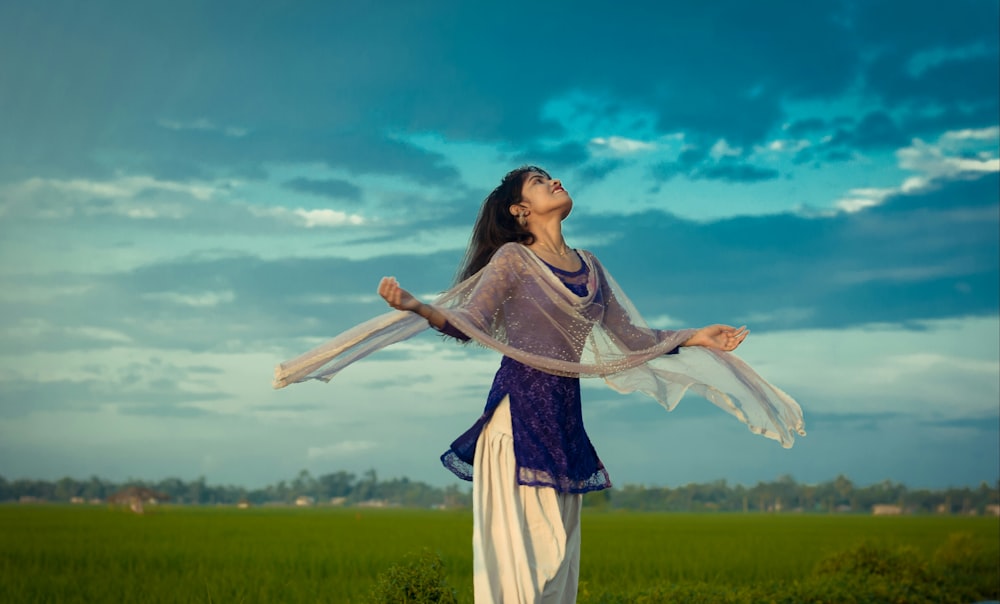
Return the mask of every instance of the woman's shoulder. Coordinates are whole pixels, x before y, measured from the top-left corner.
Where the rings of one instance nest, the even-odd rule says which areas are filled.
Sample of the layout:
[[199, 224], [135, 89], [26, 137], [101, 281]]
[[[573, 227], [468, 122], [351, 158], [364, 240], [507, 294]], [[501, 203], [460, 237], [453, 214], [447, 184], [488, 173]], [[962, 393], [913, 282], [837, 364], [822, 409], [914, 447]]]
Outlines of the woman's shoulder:
[[494, 256], [504, 254], [523, 253], [524, 247], [523, 245], [519, 243], [514, 241], [510, 241], [503, 244], [496, 250]]
[[599, 277], [604, 274], [605, 270], [602, 264], [594, 253], [588, 250], [580, 248], [577, 248], [576, 250], [585, 263], [595, 271]]
[[494, 253], [491, 258], [490, 262], [503, 261], [509, 261], [515, 259], [522, 259], [526, 257], [528, 253], [527, 248], [518, 242], [508, 242], [501, 245]]
[[576, 248], [575, 252], [576, 251], [583, 259], [591, 264], [596, 266], [600, 264], [595, 254], [590, 251], [586, 249], [580, 248]]
[[487, 266], [491, 267], [495, 270], [522, 270], [527, 256], [527, 250], [521, 244], [514, 242], [509, 242], [503, 244], [494, 251], [487, 262]]

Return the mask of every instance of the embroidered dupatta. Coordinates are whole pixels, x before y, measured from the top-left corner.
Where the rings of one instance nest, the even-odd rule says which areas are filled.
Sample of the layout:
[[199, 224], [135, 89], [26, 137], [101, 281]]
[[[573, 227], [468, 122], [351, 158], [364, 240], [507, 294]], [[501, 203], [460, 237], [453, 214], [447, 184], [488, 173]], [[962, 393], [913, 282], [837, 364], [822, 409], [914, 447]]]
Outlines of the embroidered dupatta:
[[[580, 256], [589, 268], [587, 295], [580, 297], [571, 292], [533, 252], [518, 243], [502, 245], [483, 269], [438, 297], [433, 303], [451, 325], [480, 344], [540, 370], [563, 376], [603, 378], [608, 385], [622, 393], [640, 391], [654, 398], [668, 410], [672, 410], [689, 389], [746, 423], [750, 430], [791, 448], [796, 434], [805, 435], [802, 412], [797, 402], [767, 381], [734, 354], [701, 347], [683, 347], [678, 354], [667, 354], [693, 335], [694, 329], [674, 331], [650, 329], [621, 289], [591, 253], [580, 250]], [[315, 349], [276, 366], [274, 388], [311, 379], [327, 381], [346, 366], [392, 344], [412, 337], [429, 327], [425, 319], [411, 312], [391, 311], [354, 327]]]

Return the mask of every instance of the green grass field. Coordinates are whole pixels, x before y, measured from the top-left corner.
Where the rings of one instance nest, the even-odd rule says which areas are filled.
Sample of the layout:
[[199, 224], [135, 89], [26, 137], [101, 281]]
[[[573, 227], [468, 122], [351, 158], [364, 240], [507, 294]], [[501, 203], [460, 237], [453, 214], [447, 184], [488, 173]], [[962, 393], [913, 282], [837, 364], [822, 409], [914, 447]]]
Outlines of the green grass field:
[[[0, 505], [0, 602], [48, 602], [367, 602], [378, 575], [428, 549], [444, 562], [446, 580], [462, 602], [471, 602], [471, 513], [466, 512], [336, 509], [251, 509], [180, 507], [154, 507], [143, 516], [105, 507]], [[998, 590], [997, 564], [1000, 559], [1000, 520], [993, 518], [947, 517], [894, 517], [738, 514], [700, 515], [621, 513], [584, 514], [580, 602], [635, 602], [686, 601], [678, 594], [722, 590], [700, 601], [714, 601], [719, 593], [744, 594], [733, 601], [755, 601], [747, 592], [771, 585], [776, 592], [812, 576], [820, 561], [867, 542], [891, 558], [897, 550], [930, 567], [948, 560], [947, 544], [957, 542], [980, 562], [972, 566], [963, 552], [961, 566], [988, 590]]]

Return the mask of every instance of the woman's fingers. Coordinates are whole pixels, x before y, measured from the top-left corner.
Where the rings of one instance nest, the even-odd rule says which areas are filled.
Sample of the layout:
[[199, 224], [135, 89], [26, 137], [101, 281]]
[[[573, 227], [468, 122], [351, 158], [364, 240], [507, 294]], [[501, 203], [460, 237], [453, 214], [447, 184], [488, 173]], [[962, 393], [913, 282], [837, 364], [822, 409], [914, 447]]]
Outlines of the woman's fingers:
[[746, 338], [750, 333], [748, 328], [744, 325], [737, 329], [732, 332], [729, 350], [733, 350], [737, 348]]
[[383, 277], [379, 283], [378, 292], [381, 297], [393, 308], [398, 308], [401, 301], [401, 289], [394, 277]]
[[727, 325], [715, 325], [716, 333], [716, 344], [719, 349], [726, 351], [731, 351], [736, 349], [745, 339], [749, 335], [749, 331], [745, 325], [737, 328]]

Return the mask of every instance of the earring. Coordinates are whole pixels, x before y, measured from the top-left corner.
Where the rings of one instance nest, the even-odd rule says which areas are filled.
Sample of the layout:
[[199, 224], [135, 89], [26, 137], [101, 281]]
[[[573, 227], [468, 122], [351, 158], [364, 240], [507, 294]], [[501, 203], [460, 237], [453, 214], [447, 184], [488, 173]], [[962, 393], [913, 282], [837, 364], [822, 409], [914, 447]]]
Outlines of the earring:
[[527, 217], [526, 213], [522, 212], [519, 212], [517, 216], [517, 220], [520, 225], [520, 226], [525, 227], [527, 223]]

